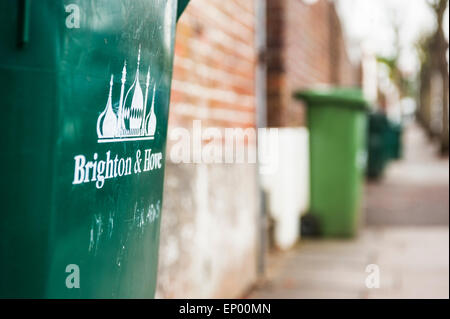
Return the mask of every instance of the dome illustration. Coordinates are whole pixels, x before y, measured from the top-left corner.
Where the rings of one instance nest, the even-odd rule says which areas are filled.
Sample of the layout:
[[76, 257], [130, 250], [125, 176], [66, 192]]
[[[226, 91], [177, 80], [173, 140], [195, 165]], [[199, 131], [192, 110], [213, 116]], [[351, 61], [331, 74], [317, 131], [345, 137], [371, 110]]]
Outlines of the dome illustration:
[[[130, 130], [133, 135], [135, 134], [138, 135], [142, 124], [142, 120], [144, 109], [144, 101], [142, 89], [139, 80], [140, 51], [139, 51], [136, 76], [132, 85], [129, 89], [125, 97], [124, 108], [124, 115], [125, 125], [126, 129]], [[130, 100], [131, 92], [132, 93], [131, 102]]]
[[113, 74], [111, 77], [109, 94], [106, 106], [104, 111], [100, 115], [97, 122], [97, 133], [99, 138], [110, 138], [115, 136], [117, 127], [117, 119], [116, 115], [113, 110], [112, 103], [112, 96], [113, 78]]
[[127, 64], [124, 60], [121, 81], [120, 98], [116, 103], [112, 104], [113, 75], [111, 75], [109, 94], [106, 106], [104, 110], [99, 116], [97, 120], [97, 128], [98, 142], [102, 143], [119, 142], [129, 140], [152, 140], [156, 131], [156, 124], [157, 120], [155, 110], [156, 84], [153, 85], [153, 89], [152, 102], [150, 108], [147, 107], [149, 98], [150, 76], [150, 66], [148, 69], [145, 86], [145, 95], [139, 80], [141, 51], [139, 47], [136, 73], [132, 85], [126, 89], [127, 75]]
[[156, 129], [156, 116], [154, 110], [155, 99], [156, 93], [156, 85], [154, 85], [153, 92], [152, 103], [150, 111], [146, 119], [146, 132], [145, 132], [147, 136], [154, 136]]

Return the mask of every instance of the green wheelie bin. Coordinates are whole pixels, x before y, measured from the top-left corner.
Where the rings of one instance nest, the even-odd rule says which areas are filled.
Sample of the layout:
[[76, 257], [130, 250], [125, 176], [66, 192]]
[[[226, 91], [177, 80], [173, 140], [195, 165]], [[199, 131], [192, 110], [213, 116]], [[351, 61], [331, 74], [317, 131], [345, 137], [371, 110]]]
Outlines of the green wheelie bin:
[[2, 111], [0, 122], [2, 129], [0, 164], [2, 168], [0, 223], [0, 298], [153, 298], [155, 293], [163, 190], [168, 115], [173, 63], [176, 22], [188, 0], [9, 0], [0, 2], [0, 91]]
[[389, 120], [385, 114], [380, 112], [374, 112], [369, 114], [368, 135], [368, 155], [367, 176], [371, 179], [378, 179], [382, 176], [386, 166], [391, 160], [397, 160], [401, 158], [402, 154], [402, 126]]
[[382, 176], [386, 166], [389, 162], [390, 158], [386, 141], [387, 141], [386, 137], [389, 125], [388, 120], [385, 114], [378, 112], [373, 112], [368, 115], [368, 160], [366, 174], [369, 179], [378, 179]]
[[307, 122], [310, 132], [310, 184], [311, 190], [310, 213], [316, 220], [319, 228], [318, 232], [321, 236], [348, 237], [356, 235], [362, 200], [363, 182], [367, 156], [366, 147], [367, 103], [363, 98], [360, 90], [354, 89], [328, 89], [326, 90], [313, 90], [297, 92], [296, 97], [306, 102], [307, 106]]
[[390, 120], [388, 130], [386, 134], [386, 143], [388, 148], [389, 156], [390, 154], [390, 159], [394, 160], [398, 160], [401, 159], [402, 155], [402, 140], [403, 130], [402, 125], [391, 121]]

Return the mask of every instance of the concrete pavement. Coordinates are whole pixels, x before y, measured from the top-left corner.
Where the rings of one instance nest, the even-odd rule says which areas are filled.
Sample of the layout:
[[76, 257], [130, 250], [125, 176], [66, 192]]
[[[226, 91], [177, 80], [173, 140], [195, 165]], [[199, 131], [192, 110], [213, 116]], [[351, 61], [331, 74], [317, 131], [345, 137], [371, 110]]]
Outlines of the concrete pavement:
[[[405, 144], [404, 159], [390, 164], [383, 179], [377, 183], [370, 183], [366, 186], [364, 215], [365, 225], [355, 240], [302, 240], [292, 251], [272, 253], [269, 258], [266, 279], [250, 294], [249, 298], [422, 298], [449, 298], [449, 200], [448, 193], [449, 183], [448, 159], [437, 158], [437, 149], [428, 141], [419, 127], [412, 124], [406, 131], [404, 138]], [[368, 288], [366, 284], [368, 276], [373, 279], [376, 272], [366, 272], [367, 265], [376, 265], [379, 275], [379, 288]]]
[[449, 159], [438, 157], [438, 147], [430, 142], [421, 129], [416, 125], [412, 123], [404, 133], [404, 156], [402, 160], [390, 163], [381, 181], [367, 183], [365, 190], [365, 214], [366, 224], [370, 226], [436, 226], [449, 225]]

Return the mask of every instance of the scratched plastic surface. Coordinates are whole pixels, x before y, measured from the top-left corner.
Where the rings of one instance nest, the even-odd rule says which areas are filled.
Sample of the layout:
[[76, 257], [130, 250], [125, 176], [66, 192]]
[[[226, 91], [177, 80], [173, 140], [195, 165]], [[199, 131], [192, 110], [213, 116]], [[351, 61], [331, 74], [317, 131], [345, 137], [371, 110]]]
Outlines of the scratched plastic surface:
[[[0, 163], [2, 168], [1, 186], [0, 257], [0, 297], [29, 298], [152, 298], [155, 291], [163, 186], [165, 150], [177, 7], [177, 0], [75, 0], [65, 1], [43, 0], [30, 2], [25, 23], [28, 33], [24, 35], [25, 45], [21, 41], [23, 24], [20, 5], [27, 1], [0, 1], [0, 91], [2, 115], [0, 119], [2, 130]], [[101, 116], [111, 97], [114, 114], [118, 115], [121, 93], [122, 77], [125, 93], [138, 82], [144, 98], [154, 105], [154, 113], [157, 120], [152, 139], [129, 139], [103, 143], [97, 129], [107, 121]], [[136, 162], [138, 150], [142, 160], [145, 150], [162, 154], [162, 168], [146, 172], [142, 171], [105, 180], [100, 189], [95, 182], [76, 183], [75, 157], [81, 155], [93, 163], [95, 153], [99, 161], [106, 158], [106, 153]], [[79, 266], [79, 288], [68, 288], [66, 267], [72, 264]], [[73, 3], [80, 8], [79, 28], [71, 26], [65, 6]], [[142, 116], [142, 108], [128, 111]], [[122, 73], [126, 61], [126, 76]], [[182, 0], [179, 10], [187, 2]]]

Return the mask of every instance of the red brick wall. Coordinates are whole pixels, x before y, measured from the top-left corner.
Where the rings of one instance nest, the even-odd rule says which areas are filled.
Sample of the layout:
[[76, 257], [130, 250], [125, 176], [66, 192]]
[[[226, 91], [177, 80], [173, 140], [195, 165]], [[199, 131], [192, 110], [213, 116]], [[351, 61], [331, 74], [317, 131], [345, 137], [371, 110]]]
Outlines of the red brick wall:
[[191, 128], [193, 119], [201, 119], [203, 127], [209, 126], [222, 127], [254, 127], [256, 119], [255, 108], [254, 86], [255, 66], [257, 53], [254, 47], [255, 18], [253, 1], [245, 0], [191, 0], [190, 4], [178, 23], [175, 56], [169, 127], [179, 126]]
[[[203, 126], [230, 127], [253, 127], [256, 123], [254, 90], [257, 53], [254, 47], [255, 29], [254, 0], [192, 0], [178, 25], [176, 45], [172, 95], [169, 127], [180, 126], [190, 128], [194, 119], [201, 119]], [[345, 41], [339, 19], [333, 4], [326, 0], [320, 0], [312, 5], [307, 5], [301, 0], [267, 0], [268, 74], [268, 121], [270, 126], [304, 126], [305, 107], [291, 97], [295, 90], [312, 87], [322, 84], [330, 85], [353, 86], [359, 83], [358, 69], [350, 63], [345, 46]]]
[[312, 5], [307, 5], [301, 0], [268, 0], [267, 8], [268, 58], [268, 121], [270, 126], [298, 126], [304, 125], [305, 107], [291, 97], [295, 90], [313, 87], [321, 84], [330, 85], [352, 86], [358, 84], [358, 71], [350, 62], [345, 47], [345, 42], [338, 17], [333, 4], [326, 0], [320, 0]]
[[350, 86], [361, 86], [361, 65], [359, 64], [355, 65], [351, 62], [347, 53], [345, 39], [340, 20], [334, 7], [335, 6], [330, 6], [330, 27], [331, 29], [330, 33], [332, 44], [331, 49], [330, 65], [332, 74], [331, 79], [331, 83], [341, 86], [349, 87]]
[[[256, 281], [257, 224], [259, 193], [256, 164], [177, 164], [167, 160], [166, 171], [159, 265], [157, 297], [167, 298], [239, 298]], [[175, 127], [192, 128], [192, 120], [202, 120], [202, 127], [241, 128], [256, 127], [255, 77], [257, 54], [255, 47], [255, 14], [252, 0], [192, 0], [178, 23], [169, 122], [168, 156], [172, 150], [170, 137]]]

